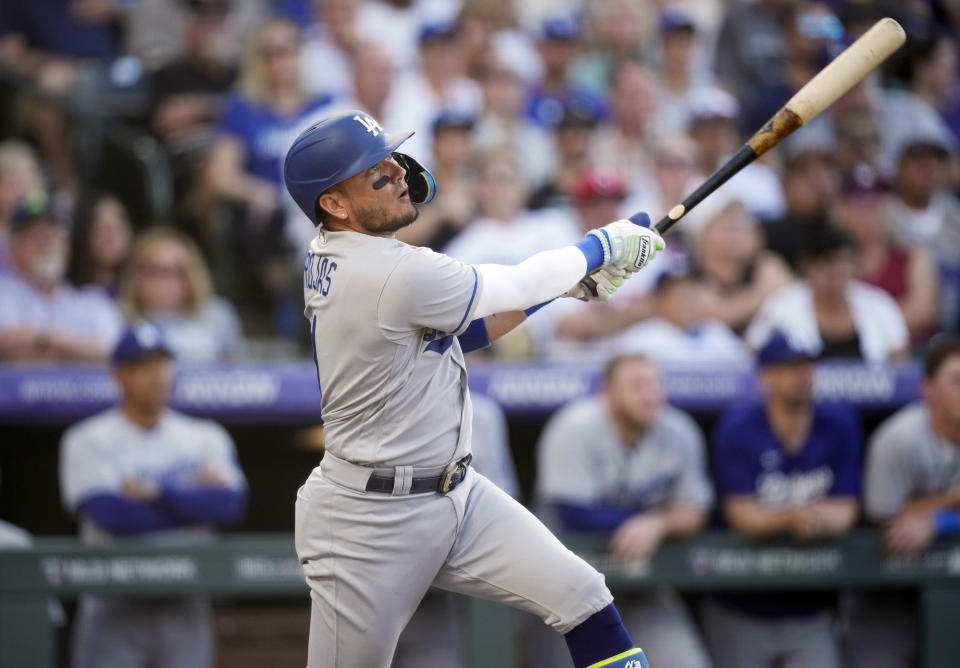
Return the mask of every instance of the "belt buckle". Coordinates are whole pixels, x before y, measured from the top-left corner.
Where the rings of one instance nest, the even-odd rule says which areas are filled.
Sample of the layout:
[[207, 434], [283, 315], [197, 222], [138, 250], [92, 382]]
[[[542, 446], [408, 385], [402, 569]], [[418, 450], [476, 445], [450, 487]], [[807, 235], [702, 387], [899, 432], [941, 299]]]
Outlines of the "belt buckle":
[[461, 459], [448, 465], [441, 476], [437, 491], [443, 496], [453, 490], [464, 478], [472, 458], [472, 454], [469, 454]]

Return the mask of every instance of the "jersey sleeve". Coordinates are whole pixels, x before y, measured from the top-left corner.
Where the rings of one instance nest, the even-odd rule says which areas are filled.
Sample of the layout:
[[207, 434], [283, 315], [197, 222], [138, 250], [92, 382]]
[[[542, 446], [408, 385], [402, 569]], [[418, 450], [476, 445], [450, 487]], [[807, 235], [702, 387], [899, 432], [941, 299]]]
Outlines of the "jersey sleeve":
[[537, 492], [540, 500], [547, 503], [570, 503], [582, 505], [594, 505], [602, 502], [602, 490], [598, 476], [593, 474], [594, 468], [590, 445], [592, 438], [587, 407], [581, 404], [574, 404], [555, 415], [548, 423], [538, 443]]
[[887, 520], [898, 514], [914, 492], [913, 475], [909, 454], [911, 447], [910, 441], [904, 438], [905, 434], [888, 426], [881, 426], [872, 438], [868, 452], [864, 486], [864, 512], [868, 520], [877, 521]]
[[86, 499], [98, 494], [109, 493], [119, 493], [122, 487], [122, 477], [118, 468], [110, 464], [110, 459], [99, 455], [96, 437], [79, 427], [67, 431], [61, 443], [60, 458], [60, 482], [62, 502], [68, 511], [74, 514]]
[[425, 248], [421, 248], [409, 253], [402, 258], [385, 282], [378, 304], [378, 314], [381, 326], [388, 332], [404, 333], [413, 329], [428, 328], [447, 334], [458, 335], [464, 332], [472, 320], [477, 306], [477, 297], [480, 287], [480, 278], [476, 268]]
[[758, 458], [751, 453], [748, 446], [754, 437], [747, 421], [743, 419], [732, 419], [729, 415], [721, 419], [714, 432], [712, 439], [716, 481], [717, 495], [722, 498], [730, 496], [756, 494], [756, 480], [760, 470]]
[[714, 499], [713, 489], [707, 473], [704, 439], [702, 434], [693, 419], [685, 413], [675, 409], [674, 413], [677, 426], [677, 436], [676, 445], [683, 455], [683, 467], [671, 498], [674, 503], [682, 503], [706, 510], [712, 507]]
[[833, 449], [833, 462], [834, 482], [829, 494], [833, 496], [859, 497], [861, 490], [861, 467], [862, 437], [860, 425], [857, 416], [850, 408], [844, 407], [837, 407]]

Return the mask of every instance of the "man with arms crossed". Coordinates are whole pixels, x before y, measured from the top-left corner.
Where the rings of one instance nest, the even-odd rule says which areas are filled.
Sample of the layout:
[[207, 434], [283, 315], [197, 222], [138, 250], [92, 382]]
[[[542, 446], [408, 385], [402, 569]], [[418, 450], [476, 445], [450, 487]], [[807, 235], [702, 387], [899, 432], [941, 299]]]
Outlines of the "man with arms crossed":
[[321, 228], [309, 248], [304, 267], [306, 313], [312, 331], [327, 443], [325, 457], [298, 492], [296, 507], [296, 549], [311, 589], [312, 611], [308, 664], [313, 668], [386, 668], [399, 635], [429, 586], [503, 602], [537, 615], [565, 637], [576, 667], [648, 668], [646, 660], [625, 631], [602, 576], [567, 549], [526, 509], [470, 468], [471, 410], [463, 352], [483, 346], [525, 320], [524, 310], [580, 289], [577, 284], [588, 273], [605, 266], [615, 274], [600, 282], [607, 297], [625, 271], [643, 267], [664, 243], [653, 231], [622, 220], [593, 231], [578, 245], [535, 254], [518, 265], [465, 265], [446, 256], [398, 242], [394, 233], [417, 219], [416, 202], [430, 201], [434, 187], [432, 176], [410, 157], [395, 151], [412, 134], [390, 135], [363, 112], [348, 112], [323, 120], [298, 136], [283, 165], [286, 185], [297, 205]]

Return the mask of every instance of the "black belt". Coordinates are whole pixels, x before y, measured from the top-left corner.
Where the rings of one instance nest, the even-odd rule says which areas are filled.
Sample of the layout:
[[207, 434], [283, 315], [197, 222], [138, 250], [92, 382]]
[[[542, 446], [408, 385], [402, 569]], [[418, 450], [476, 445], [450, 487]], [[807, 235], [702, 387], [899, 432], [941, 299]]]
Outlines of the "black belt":
[[[449, 493], [464, 479], [472, 459], [472, 453], [459, 460], [452, 463], [439, 475], [413, 478], [410, 486], [409, 493], [422, 493], [435, 491], [441, 494]], [[384, 476], [373, 473], [368, 479], [365, 489], [370, 492], [392, 493], [394, 489], [395, 476]]]

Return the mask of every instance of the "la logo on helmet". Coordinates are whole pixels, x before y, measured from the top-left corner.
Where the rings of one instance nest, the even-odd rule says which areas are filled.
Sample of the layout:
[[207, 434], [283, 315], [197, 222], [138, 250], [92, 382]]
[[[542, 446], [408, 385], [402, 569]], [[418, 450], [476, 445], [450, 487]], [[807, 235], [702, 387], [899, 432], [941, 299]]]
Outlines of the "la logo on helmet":
[[368, 116], [362, 116], [358, 114], [352, 118], [364, 126], [366, 130], [376, 137], [383, 131], [382, 127], [373, 119]]

